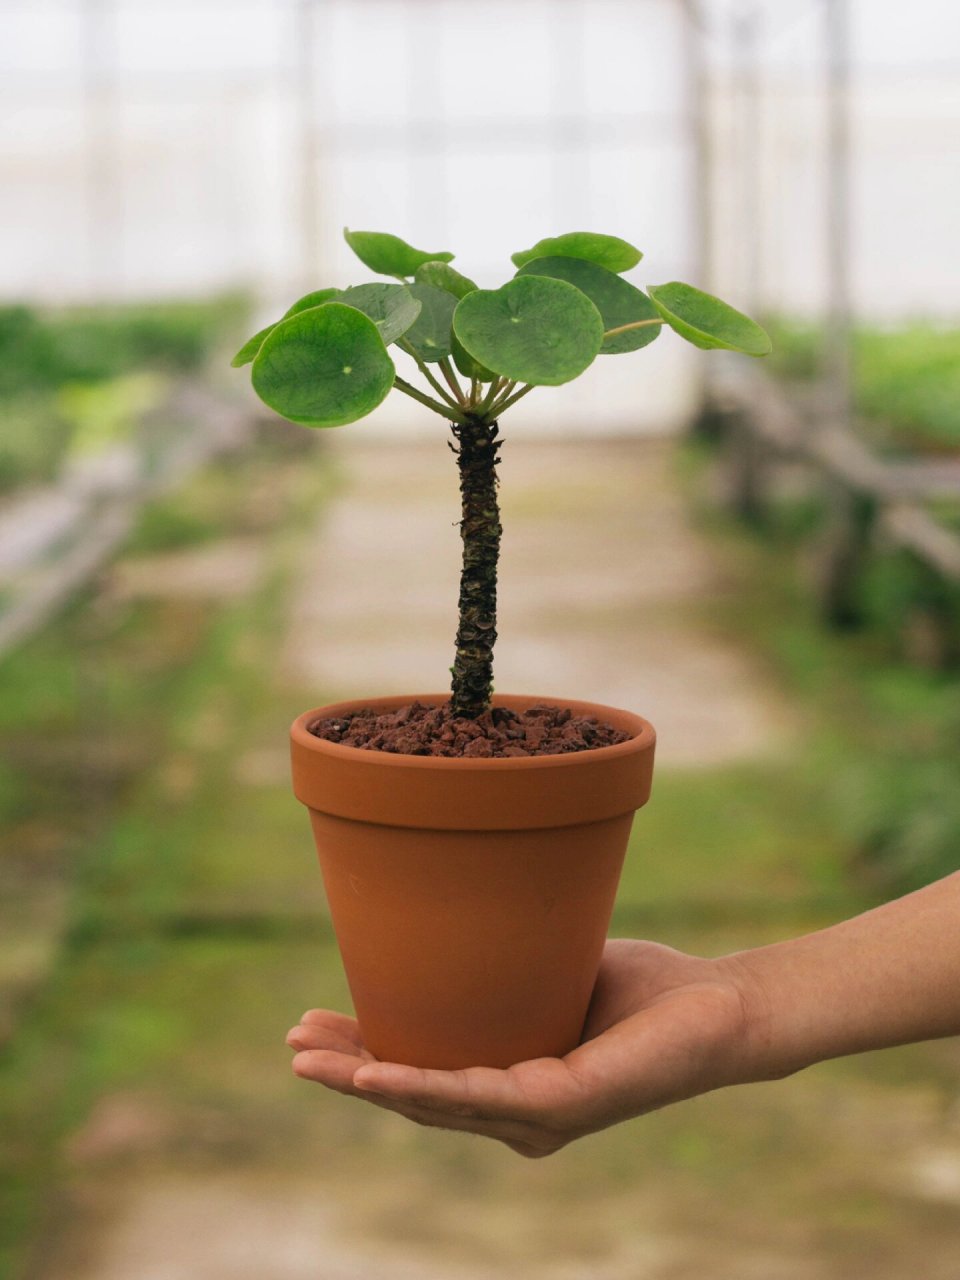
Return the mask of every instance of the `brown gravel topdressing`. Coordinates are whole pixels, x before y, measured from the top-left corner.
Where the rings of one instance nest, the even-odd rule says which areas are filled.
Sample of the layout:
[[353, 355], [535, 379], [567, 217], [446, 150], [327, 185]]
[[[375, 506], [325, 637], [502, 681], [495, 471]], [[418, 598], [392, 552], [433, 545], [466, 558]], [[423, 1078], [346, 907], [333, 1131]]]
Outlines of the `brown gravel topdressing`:
[[628, 741], [630, 734], [593, 718], [575, 715], [569, 708], [540, 703], [519, 714], [497, 705], [476, 720], [452, 717], [448, 705], [430, 706], [414, 702], [395, 711], [380, 713], [368, 707], [337, 718], [320, 718], [307, 727], [318, 738], [361, 749], [411, 755], [474, 758], [501, 758], [550, 755], [585, 751]]

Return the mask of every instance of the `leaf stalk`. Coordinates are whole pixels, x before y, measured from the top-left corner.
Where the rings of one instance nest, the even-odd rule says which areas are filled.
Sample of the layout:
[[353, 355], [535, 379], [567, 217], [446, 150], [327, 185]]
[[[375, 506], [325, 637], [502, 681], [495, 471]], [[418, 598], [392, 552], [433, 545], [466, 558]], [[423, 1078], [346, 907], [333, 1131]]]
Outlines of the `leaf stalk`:
[[476, 417], [486, 417], [497, 397], [501, 379], [495, 379], [491, 384], [486, 396], [482, 399], [477, 407], [476, 412]]
[[456, 408], [450, 408], [436, 401], [397, 375], [394, 382], [394, 387], [440, 415], [457, 424], [462, 424], [467, 420], [465, 414]]
[[449, 361], [449, 357], [445, 357], [439, 361], [439, 366], [445, 378], [459, 405], [465, 407], [467, 403], [467, 399]]
[[397, 345], [413, 358], [418, 368], [431, 386], [447, 404], [454, 408], [462, 407], [460, 403], [454, 399], [433, 375], [426, 364], [418, 354], [413, 346], [406, 339], [402, 339]]
[[496, 402], [490, 411], [492, 417], [498, 417], [507, 409], [511, 407], [527, 394], [534, 389], [534, 384], [527, 384], [514, 394], [508, 393], [506, 397]]

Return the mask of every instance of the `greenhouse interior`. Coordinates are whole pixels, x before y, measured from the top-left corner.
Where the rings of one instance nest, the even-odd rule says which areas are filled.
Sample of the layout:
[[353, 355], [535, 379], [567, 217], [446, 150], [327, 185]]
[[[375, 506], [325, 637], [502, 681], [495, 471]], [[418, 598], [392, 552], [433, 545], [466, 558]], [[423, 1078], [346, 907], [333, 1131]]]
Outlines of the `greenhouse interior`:
[[[297, 1064], [358, 1052], [303, 1032], [303, 1011], [361, 1005], [328, 867], [320, 875], [302, 788], [291, 789], [290, 724], [306, 710], [388, 698], [393, 707], [456, 696], [465, 652], [468, 442], [487, 443], [498, 542], [492, 718], [519, 742], [497, 694], [552, 707], [559, 735], [574, 703], [625, 709], [656, 727], [654, 787], [633, 822], [608, 934], [660, 945], [636, 955], [719, 961], [810, 935], [954, 880], [960, 851], [960, 6], [940, 0], [480, 0], [4, 0], [0, 29], [0, 1280], [957, 1280], [960, 1262], [960, 1023], [741, 1083], [726, 1079], [660, 1094], [531, 1151], [526, 1129], [488, 1128], [481, 1103], [439, 1112], [320, 1080]], [[347, 390], [324, 417], [309, 383], [309, 341]], [[536, 349], [509, 330], [549, 298], [568, 308]], [[851, 980], [842, 961], [807, 988], [814, 1006]], [[919, 923], [912, 934], [916, 957], [945, 948]], [[477, 760], [479, 778], [507, 777], [500, 760]], [[565, 849], [571, 817], [542, 824]], [[482, 965], [502, 962], [491, 932]]]

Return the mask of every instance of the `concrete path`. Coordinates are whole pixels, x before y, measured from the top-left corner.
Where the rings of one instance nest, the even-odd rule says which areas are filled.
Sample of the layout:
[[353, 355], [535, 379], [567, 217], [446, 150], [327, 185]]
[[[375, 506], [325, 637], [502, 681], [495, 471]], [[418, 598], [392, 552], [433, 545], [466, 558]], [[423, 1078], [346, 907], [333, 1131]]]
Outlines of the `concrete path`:
[[[710, 765], [768, 754], [789, 732], [790, 716], [750, 655], [731, 645], [711, 627], [711, 613], [723, 602], [723, 573], [706, 540], [692, 529], [671, 470], [674, 446], [663, 441], [564, 443], [549, 441], [524, 442], [507, 436], [500, 469], [503, 524], [496, 686], [505, 692], [592, 699], [638, 711], [654, 722], [659, 734], [660, 765]], [[341, 697], [444, 691], [453, 654], [459, 567], [459, 498], [455, 460], [440, 436], [433, 444], [372, 448], [337, 442], [346, 483], [317, 529], [308, 572], [295, 605], [284, 661], [292, 680]]]

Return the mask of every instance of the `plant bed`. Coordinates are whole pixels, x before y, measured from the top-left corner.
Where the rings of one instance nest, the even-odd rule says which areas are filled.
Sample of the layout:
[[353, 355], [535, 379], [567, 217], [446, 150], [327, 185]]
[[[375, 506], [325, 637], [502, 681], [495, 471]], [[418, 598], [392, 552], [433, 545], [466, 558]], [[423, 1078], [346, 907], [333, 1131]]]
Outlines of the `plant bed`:
[[245, 324], [248, 307], [243, 296], [226, 296], [204, 301], [137, 303], [35, 310], [23, 305], [0, 305], [0, 495], [24, 486], [54, 481], [73, 454], [89, 452], [115, 440], [127, 440], [141, 411], [160, 400], [167, 379], [201, 371], [214, 353]]
[[[378, 1056], [422, 1066], [507, 1065], [525, 1058], [566, 1053], [578, 1043], [600, 959], [633, 816], [649, 797], [655, 738], [651, 725], [631, 712], [568, 700], [558, 707], [533, 697], [492, 695], [500, 526], [497, 474], [501, 416], [536, 387], [560, 385], [579, 376], [600, 355], [624, 355], [651, 344], [667, 326], [696, 346], [765, 356], [771, 343], [759, 325], [721, 301], [679, 281], [642, 291], [622, 278], [643, 256], [621, 238], [578, 232], [552, 238], [513, 256], [517, 274], [499, 289], [483, 290], [449, 265], [452, 254], [422, 252], [389, 234], [347, 231], [347, 241], [368, 268], [395, 281], [311, 292], [244, 344], [233, 364], [251, 364], [254, 389], [280, 415], [309, 427], [339, 427], [368, 415], [395, 388], [448, 421], [459, 472], [463, 561], [450, 695], [423, 695], [338, 704], [304, 713], [292, 726], [293, 789], [310, 813], [332, 915], [365, 1043]], [[387, 348], [402, 351], [425, 382], [426, 390], [400, 376]]]
[[[857, 428], [865, 440], [885, 455], [896, 459], [915, 456], [956, 457], [960, 451], [960, 331], [955, 327], [942, 327], [932, 322], [918, 322], [889, 330], [860, 326], [854, 331], [852, 344], [854, 405], [858, 416]], [[813, 384], [820, 374], [825, 339], [821, 326], [779, 317], [772, 324], [777, 349], [772, 371], [789, 386]]]

